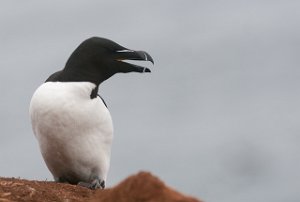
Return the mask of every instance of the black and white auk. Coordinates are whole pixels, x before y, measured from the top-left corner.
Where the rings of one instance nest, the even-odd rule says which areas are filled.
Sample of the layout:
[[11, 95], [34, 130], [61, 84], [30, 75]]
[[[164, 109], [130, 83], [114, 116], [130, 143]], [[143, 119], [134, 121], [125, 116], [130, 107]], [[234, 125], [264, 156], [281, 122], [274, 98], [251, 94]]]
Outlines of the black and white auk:
[[104, 101], [98, 94], [98, 88], [101, 83], [112, 76], [117, 73], [139, 72], [142, 73], [151, 71], [148, 68], [125, 62], [124, 60], [138, 60], [149, 61], [154, 63], [152, 57], [147, 53], [143, 51], [136, 51], [128, 49], [108, 39], [97, 37], [92, 37], [82, 42], [70, 56], [63, 70], [57, 72], [51, 75], [34, 93], [30, 104], [30, 114], [33, 131], [38, 141], [43, 158], [48, 168], [57, 182], [65, 182], [73, 184], [78, 184], [93, 189], [100, 188], [104, 188], [110, 164], [110, 158], [113, 135], [113, 126], [111, 117]]

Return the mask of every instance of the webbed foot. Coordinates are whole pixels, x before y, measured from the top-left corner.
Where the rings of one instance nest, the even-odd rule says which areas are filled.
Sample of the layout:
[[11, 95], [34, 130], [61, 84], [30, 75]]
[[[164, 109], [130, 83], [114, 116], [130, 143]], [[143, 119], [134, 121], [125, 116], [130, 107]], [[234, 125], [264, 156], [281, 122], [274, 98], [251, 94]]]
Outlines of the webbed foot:
[[104, 189], [105, 187], [105, 181], [100, 179], [98, 177], [96, 178], [89, 183], [87, 182], [79, 182], [78, 185], [84, 187], [94, 190], [99, 188]]

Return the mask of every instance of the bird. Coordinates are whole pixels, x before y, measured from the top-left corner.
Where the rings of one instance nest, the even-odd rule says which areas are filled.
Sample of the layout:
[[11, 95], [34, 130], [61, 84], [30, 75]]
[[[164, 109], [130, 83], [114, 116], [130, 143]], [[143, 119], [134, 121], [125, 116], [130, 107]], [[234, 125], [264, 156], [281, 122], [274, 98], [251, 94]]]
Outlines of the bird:
[[29, 111], [31, 122], [33, 132], [38, 142], [41, 153], [45, 163], [56, 182], [60, 182], [80, 185], [92, 189], [104, 189], [110, 165], [111, 147], [113, 139], [113, 125], [111, 116], [106, 104], [102, 98], [98, 93], [99, 85], [106, 80], [117, 73], [127, 73], [131, 72], [146, 73], [152, 72], [149, 68], [130, 63], [126, 60], [134, 60], [149, 61], [154, 64], [153, 58], [146, 51], [138, 51], [126, 48], [109, 39], [95, 36], [84, 40], [73, 52], [68, 59], [63, 69], [56, 72], [49, 76], [44, 83], [39, 86], [34, 92], [30, 102]]

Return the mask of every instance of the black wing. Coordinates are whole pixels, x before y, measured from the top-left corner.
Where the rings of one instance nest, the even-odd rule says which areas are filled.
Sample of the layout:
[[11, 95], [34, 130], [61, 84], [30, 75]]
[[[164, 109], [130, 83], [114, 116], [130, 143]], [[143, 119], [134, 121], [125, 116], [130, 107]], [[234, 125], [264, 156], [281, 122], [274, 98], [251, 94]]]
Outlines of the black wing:
[[97, 96], [101, 99], [106, 107], [107, 108], [108, 108], [106, 104], [106, 103], [102, 97], [98, 94]]

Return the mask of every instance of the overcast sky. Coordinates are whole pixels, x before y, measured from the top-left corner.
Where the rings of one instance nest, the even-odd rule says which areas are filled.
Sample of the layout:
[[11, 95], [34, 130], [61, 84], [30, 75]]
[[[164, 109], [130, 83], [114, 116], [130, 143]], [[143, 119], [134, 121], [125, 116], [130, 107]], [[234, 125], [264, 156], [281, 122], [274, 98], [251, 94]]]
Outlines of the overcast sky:
[[187, 194], [196, 196], [206, 201], [221, 202], [284, 202], [293, 202], [300, 201], [299, 189], [300, 185], [300, 106], [300, 1], [203, 1], [197, 0], [175, 1], [142, 1], [138, 0], [126, 1], [36, 1], [10, 1], [0, 2], [0, 87], [1, 91], [0, 116], [1, 120], [0, 147], [0, 176], [43, 180], [52, 178], [42, 159], [37, 142], [32, 132], [28, 112], [29, 102], [34, 91], [52, 73], [62, 68], [72, 51], [85, 39], [92, 36], [99, 36], [111, 39], [128, 48], [148, 51], [155, 60], [155, 66], [144, 63], [153, 70], [151, 74], [119, 74], [106, 81], [100, 88], [99, 92], [105, 100], [112, 115], [115, 131], [115, 137], [113, 146], [111, 168], [108, 178], [108, 186], [113, 186], [128, 176], [142, 170], [147, 170], [158, 176], [169, 185]]

